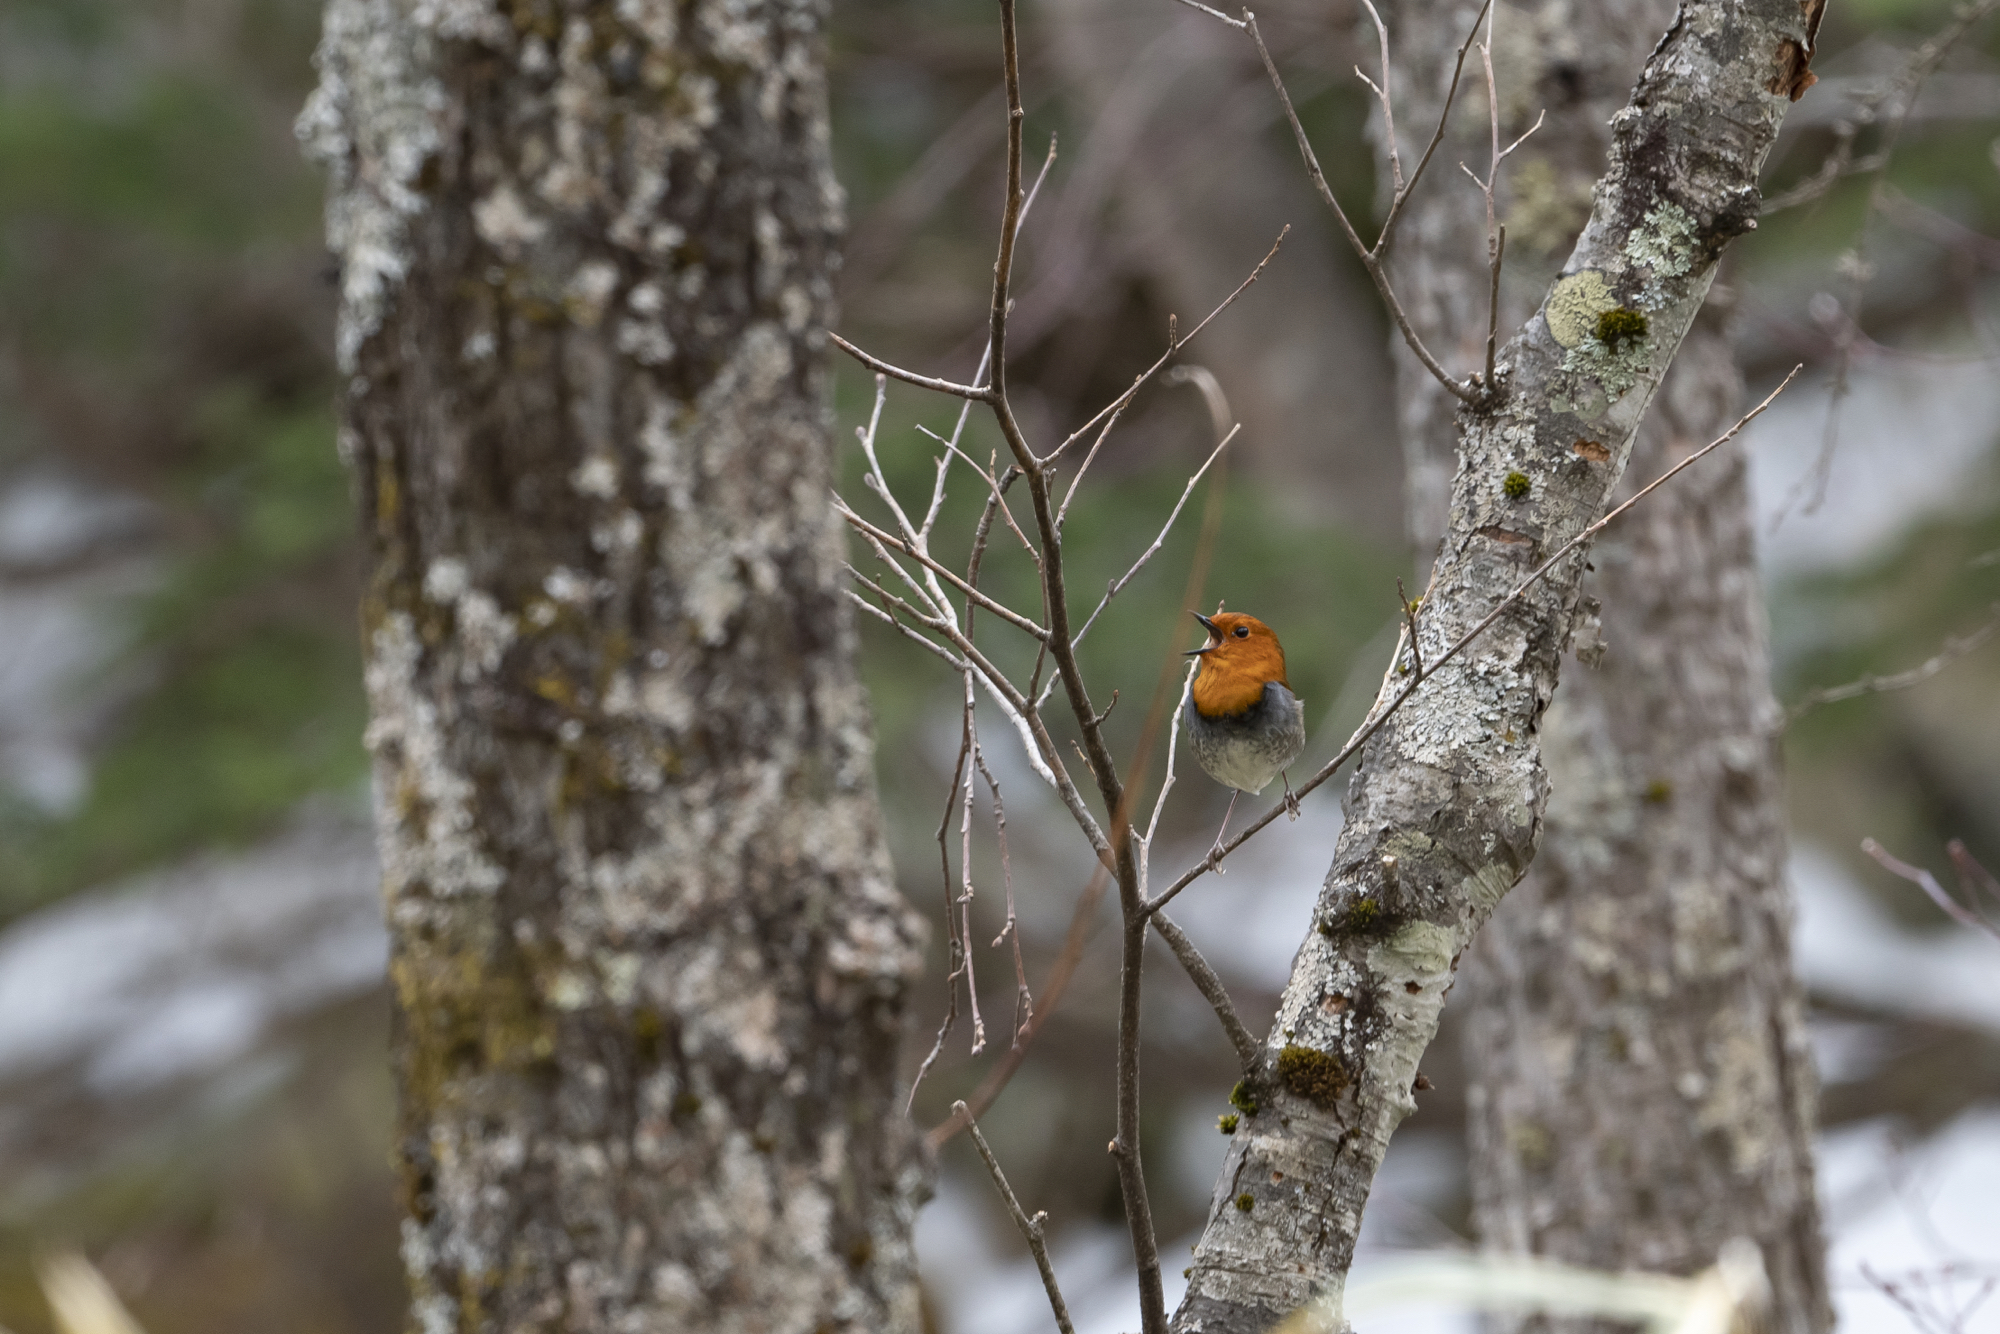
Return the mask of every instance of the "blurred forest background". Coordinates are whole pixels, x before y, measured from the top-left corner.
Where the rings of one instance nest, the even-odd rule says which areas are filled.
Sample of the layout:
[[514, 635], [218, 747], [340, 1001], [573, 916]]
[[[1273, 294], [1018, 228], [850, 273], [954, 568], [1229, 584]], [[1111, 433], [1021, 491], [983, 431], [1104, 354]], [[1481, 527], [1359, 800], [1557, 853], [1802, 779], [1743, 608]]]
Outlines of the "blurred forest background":
[[[334, 277], [321, 239], [320, 180], [299, 156], [290, 125], [312, 83], [317, 0], [0, 0], [0, 1323], [24, 1334], [50, 1330], [32, 1260], [58, 1244], [85, 1248], [150, 1330], [358, 1334], [401, 1326], [382, 960], [367, 807], [352, 511], [332, 429]], [[1063, 146], [1027, 229], [1013, 338], [1017, 406], [1043, 440], [1077, 425], [1246, 275], [1285, 223], [1294, 229], [1266, 278], [1194, 346], [1246, 428], [1220, 476], [1222, 529], [1205, 596], [1266, 618], [1282, 633], [1319, 764], [1363, 713], [1393, 641], [1396, 579], [1424, 563], [1405, 541], [1383, 316], [1306, 182], [1251, 49], [1171, 0], [1037, 0], [1023, 10], [1029, 142]], [[1772, 217], [1733, 251], [1722, 282], [1753, 391], [1804, 360], [1808, 375], [1750, 434], [1781, 701], [1863, 675], [1905, 671], [1994, 621], [2000, 588], [2000, 19], [1977, 22], [1919, 88], [1903, 77], [1913, 52], [1953, 18], [1938, 0], [1841, 0], [1828, 9], [1815, 86], [1789, 116], [1768, 195], [1810, 177], [1852, 124], [1859, 160], [1895, 142], [1886, 165]], [[1863, 1274], [1960, 1268], [1926, 1298], [1953, 1320], [2000, 1259], [2000, 942], [1966, 933], [1858, 852], [1863, 836], [1942, 871], [1949, 838], [2000, 868], [2000, 636], [1964, 651], [1918, 686], [1811, 709], [1788, 728], [1800, 949], [1823, 1078], [1823, 1186], [1839, 1301], [1851, 1329], [1926, 1329]], [[963, 380], [982, 345], [1004, 128], [994, 16], [980, 0], [843, 0], [834, 10], [834, 151], [851, 207], [842, 332], [892, 360]], [[1120, 1329], [1128, 1260], [1108, 1158], [1115, 933], [1102, 931], [1030, 1059], [985, 1123], [1024, 1201], [1050, 1212], [1059, 1269], [1082, 1329]], [[1256, 1025], [1283, 981], [1341, 816], [1331, 783], [1179, 910]], [[1148, 1149], [1163, 1240], [1189, 1234], [1207, 1208], [1233, 1062], [1202, 1001], [1169, 965], [1147, 1014]], [[905, 893], [935, 919], [941, 905], [933, 839], [958, 741], [957, 683], [912, 646], [863, 621], [884, 796]], [[1107, 447], [1069, 522], [1079, 601], [1149, 542], [1213, 435], [1198, 392], [1149, 389]], [[949, 1334], [1037, 1329], [1039, 1286], [961, 1141], [919, 1226], [932, 1317]], [[1350, 0], [1275, 0], [1261, 16], [1340, 194], [1363, 213], [1376, 187]], [[1371, 1252], [1468, 1244], [1450, 1012], [1421, 1112], [1402, 1130], [1370, 1212]], [[1177, 618], [1202, 499], [1087, 642], [1092, 673], [1129, 683], [1115, 725], [1129, 754], [1163, 655], [1196, 641]], [[1039, 989], [1089, 869], [1081, 844], [1036, 783], [1011, 782], [1008, 818], [1030, 979]], [[1002, 1051], [1014, 980], [990, 889], [973, 930], [992, 1048], [974, 1059], [961, 1026], [914, 1104], [932, 1125]], [[950, 431], [951, 405], [893, 394], [882, 437], [893, 483], [928, 491], [932, 456], [914, 425]], [[1190, 860], [1207, 846], [1224, 798], [1195, 773], [1168, 808]], [[1569, 215], [1507, 218], [1536, 263], [1558, 262], [1589, 201]], [[872, 385], [842, 365], [838, 406], [848, 482]], [[943, 1013], [939, 929], [922, 1023]], [[996, 589], [1026, 591], [1029, 568], [995, 558]], [[2000, 1300], [1957, 1323], [2000, 1330]], [[1507, 94], [1507, 6], [1495, 59]], [[975, 416], [969, 453], [996, 447]], [[1476, 191], [1444, 171], [1426, 189]]]

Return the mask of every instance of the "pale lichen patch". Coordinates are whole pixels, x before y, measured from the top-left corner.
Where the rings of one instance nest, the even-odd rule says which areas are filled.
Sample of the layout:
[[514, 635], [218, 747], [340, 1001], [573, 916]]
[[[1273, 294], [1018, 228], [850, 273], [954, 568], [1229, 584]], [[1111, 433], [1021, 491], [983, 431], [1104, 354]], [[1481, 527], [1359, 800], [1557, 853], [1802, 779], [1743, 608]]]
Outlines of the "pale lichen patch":
[[[504, 880], [504, 872], [484, 853], [473, 812], [474, 785], [449, 763], [450, 748], [435, 705], [416, 679], [425, 652], [408, 613], [390, 614], [375, 632], [365, 676], [373, 716], [363, 740], [377, 760], [377, 800], [385, 895], [392, 903], [402, 893], [421, 888], [436, 896], [493, 892]], [[412, 821], [421, 821], [415, 837], [408, 829]]]
[[1591, 336], [1601, 315], [1619, 305], [1604, 274], [1595, 270], [1585, 270], [1561, 278], [1553, 285], [1545, 302], [1543, 313], [1551, 334], [1564, 349], [1574, 349]]
[[[1700, 255], [1698, 228], [1694, 219], [1686, 210], [1670, 202], [1663, 202], [1647, 210], [1640, 225], [1631, 232], [1622, 250], [1626, 258], [1651, 270], [1655, 284], [1686, 275], [1695, 267]], [[1657, 308], [1664, 300], [1664, 291], [1656, 285], [1641, 294], [1638, 303], [1648, 308]]]
[[337, 361], [343, 373], [354, 373], [361, 344], [380, 329], [383, 316], [410, 267], [408, 221], [428, 206], [419, 183], [425, 163], [441, 150], [438, 117], [447, 95], [430, 71], [432, 38], [425, 29], [407, 20], [395, 0], [329, 0], [314, 62], [321, 78], [294, 125], [306, 155], [324, 165], [329, 175], [326, 214], [328, 244], [341, 260], [341, 302], [336, 340]]
[[517, 259], [525, 248], [542, 240], [548, 229], [547, 222], [531, 213], [511, 182], [503, 182], [473, 204], [472, 211], [475, 228], [482, 240], [506, 257]]

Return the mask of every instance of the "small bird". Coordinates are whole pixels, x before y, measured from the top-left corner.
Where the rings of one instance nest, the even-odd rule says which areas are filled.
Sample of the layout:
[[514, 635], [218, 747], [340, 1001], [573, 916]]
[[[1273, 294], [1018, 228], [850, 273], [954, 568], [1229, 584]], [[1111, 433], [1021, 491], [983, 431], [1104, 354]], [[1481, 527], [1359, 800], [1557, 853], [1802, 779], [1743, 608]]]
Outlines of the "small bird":
[[[1192, 612], [1208, 633], [1208, 643], [1187, 655], [1200, 659], [1183, 711], [1190, 740], [1201, 767], [1217, 782], [1236, 790], [1212, 851], [1219, 851], [1237, 796], [1246, 791], [1257, 795], [1297, 759], [1305, 744], [1303, 705], [1287, 686], [1285, 656], [1275, 633], [1261, 621], [1247, 614], [1219, 612], [1211, 618]], [[1286, 799], [1294, 819], [1299, 809], [1286, 777]]]

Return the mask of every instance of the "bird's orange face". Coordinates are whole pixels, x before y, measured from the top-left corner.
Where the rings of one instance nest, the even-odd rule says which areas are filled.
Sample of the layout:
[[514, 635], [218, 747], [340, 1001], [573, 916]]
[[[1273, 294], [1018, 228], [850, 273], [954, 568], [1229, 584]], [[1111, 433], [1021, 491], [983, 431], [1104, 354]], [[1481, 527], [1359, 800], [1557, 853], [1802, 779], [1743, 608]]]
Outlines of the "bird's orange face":
[[1288, 686], [1284, 653], [1274, 632], [1257, 618], [1241, 613], [1220, 613], [1211, 618], [1196, 615], [1210, 635], [1207, 644], [1190, 655], [1200, 657], [1200, 666], [1191, 690], [1195, 708], [1205, 717], [1240, 713], [1260, 700], [1266, 684], [1273, 681]]

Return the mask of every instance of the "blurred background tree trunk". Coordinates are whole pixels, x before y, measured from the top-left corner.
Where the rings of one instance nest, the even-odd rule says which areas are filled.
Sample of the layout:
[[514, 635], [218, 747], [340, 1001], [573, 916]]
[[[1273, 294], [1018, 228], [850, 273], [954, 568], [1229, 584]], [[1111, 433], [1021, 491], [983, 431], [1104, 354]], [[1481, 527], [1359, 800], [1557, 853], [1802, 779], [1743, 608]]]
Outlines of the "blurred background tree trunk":
[[331, 0], [301, 135], [331, 171], [328, 230], [341, 264], [342, 447], [357, 484], [370, 570], [362, 604], [375, 786], [396, 1006], [404, 1251], [418, 1329], [915, 1330], [919, 1311], [909, 1225], [923, 1172], [896, 1093], [896, 1054], [922, 931], [894, 890], [875, 800], [870, 733], [827, 498], [832, 478], [825, 334], [843, 202], [828, 161], [822, 3], [752, 8], [647, 2], [591, 8]]
[[[1784, 791], [1746, 465], [1733, 445], [1661, 492], [1599, 540], [1584, 591], [1601, 604], [1601, 633], [1582, 616], [1571, 648], [1597, 667], [1568, 670], [1542, 727], [1552, 794], [1539, 857], [1478, 938], [1462, 986], [1473, 1216], [1484, 1245], [1604, 1268], [1696, 1272], [1733, 1236], [1760, 1243], [1786, 1334], [1813, 1334], [1831, 1326], [1811, 1157], [1816, 1083], [1790, 953]], [[1547, 122], [1503, 168], [1499, 219], [1508, 229], [1501, 329], [1517, 327], [1569, 251], [1609, 144], [1609, 124], [1674, 8], [1663, 0], [1552, 3], [1498, 8], [1493, 40], [1503, 147], [1548, 112]], [[1489, 280], [1484, 203], [1456, 165], [1486, 173], [1491, 148], [1481, 52], [1473, 48], [1439, 165], [1448, 170], [1412, 202], [1397, 248], [1397, 285], [1425, 337], [1450, 366], [1483, 360]], [[1635, 444], [1626, 495], [1726, 429], [1743, 407], [1726, 324], [1727, 273], [1687, 337]], [[1404, 152], [1422, 152], [1476, 5], [1404, 0], [1386, 6]], [[1411, 529], [1424, 564], [1441, 533], [1452, 477], [1455, 403], [1394, 339]]]

